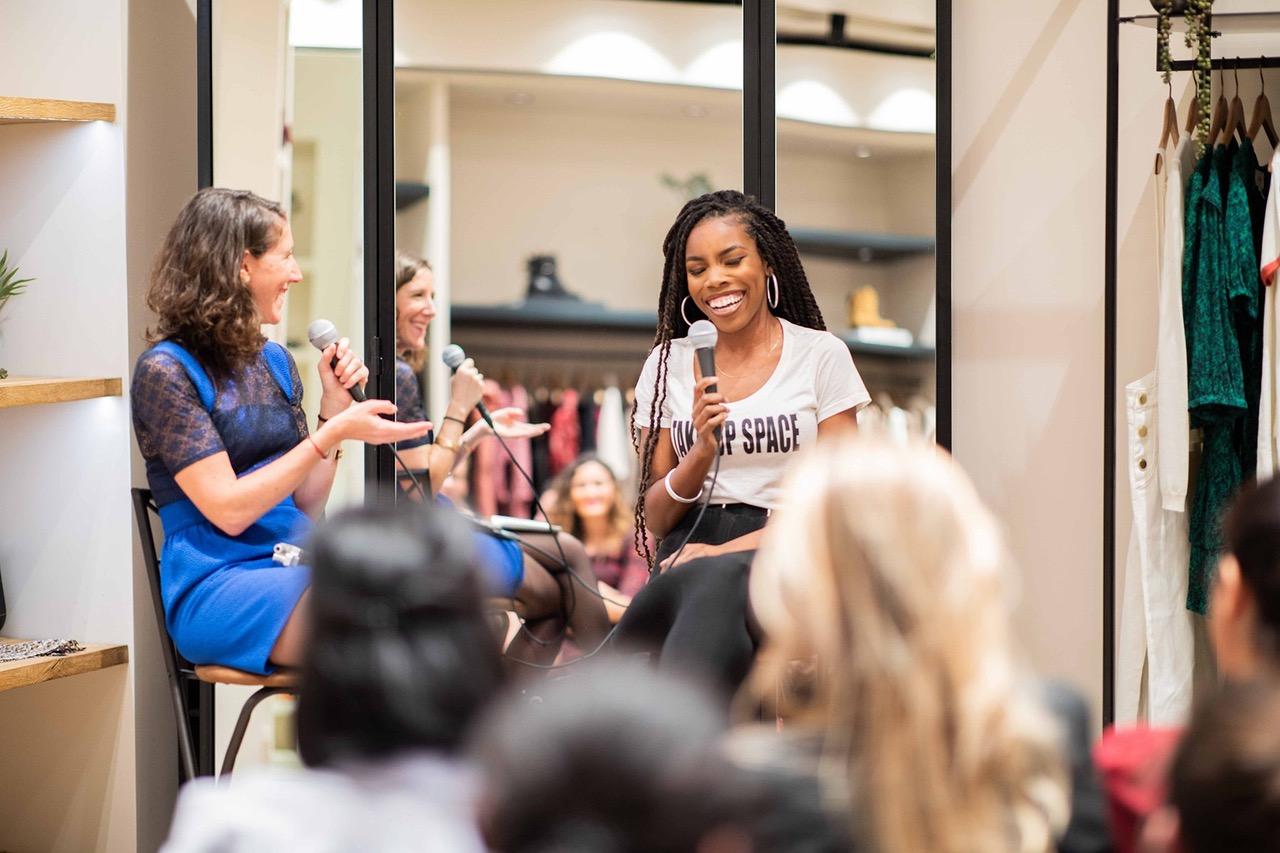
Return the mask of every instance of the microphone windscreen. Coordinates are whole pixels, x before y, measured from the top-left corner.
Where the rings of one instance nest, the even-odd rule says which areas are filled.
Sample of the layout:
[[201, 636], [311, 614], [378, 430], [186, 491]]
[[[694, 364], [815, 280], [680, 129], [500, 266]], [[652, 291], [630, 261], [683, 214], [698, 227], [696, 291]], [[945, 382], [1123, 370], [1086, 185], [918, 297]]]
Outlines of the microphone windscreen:
[[688, 334], [688, 339], [695, 349], [712, 348], [717, 344], [718, 334], [715, 326], [708, 320], [702, 319], [691, 323]]
[[332, 344], [337, 342], [340, 337], [335, 326], [331, 321], [324, 319], [317, 319], [311, 323], [308, 329], [308, 338], [313, 346], [322, 351]]
[[450, 369], [456, 371], [463, 364], [466, 359], [466, 355], [463, 349], [457, 344], [450, 344], [443, 349], [442, 356], [442, 360]]

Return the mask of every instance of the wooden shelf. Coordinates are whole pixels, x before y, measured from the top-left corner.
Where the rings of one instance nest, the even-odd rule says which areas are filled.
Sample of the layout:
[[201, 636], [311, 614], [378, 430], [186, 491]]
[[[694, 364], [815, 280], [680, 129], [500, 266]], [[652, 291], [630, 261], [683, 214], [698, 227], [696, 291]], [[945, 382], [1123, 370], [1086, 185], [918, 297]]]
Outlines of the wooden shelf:
[[[124, 645], [97, 644], [87, 646], [84, 651], [61, 656], [45, 656], [10, 662], [0, 662], [0, 692], [67, 677], [100, 670], [127, 663], [128, 659], [128, 648]], [[0, 637], [0, 644], [18, 642], [16, 640]]]
[[106, 377], [82, 378], [13, 377], [0, 381], [0, 408], [66, 402], [108, 396], [120, 396], [122, 392], [122, 379]]
[[0, 124], [38, 123], [43, 122], [84, 122], [99, 121], [114, 122], [116, 117], [115, 104], [105, 103], [0, 96]]
[[935, 244], [931, 237], [904, 235], [830, 231], [802, 228], [791, 228], [790, 232], [799, 251], [804, 254], [868, 262], [882, 262], [933, 253]]
[[898, 359], [912, 361], [928, 361], [937, 357], [935, 348], [920, 345], [900, 346], [872, 343], [850, 339], [837, 333], [845, 342], [853, 354], [875, 357]]
[[656, 328], [656, 313], [645, 311], [622, 311], [609, 309], [597, 303], [592, 303], [548, 298], [529, 300], [520, 304], [484, 306], [470, 305], [456, 305], [451, 308], [451, 323], [458, 328], [497, 327], [571, 331], [580, 329], [643, 332], [652, 337]]

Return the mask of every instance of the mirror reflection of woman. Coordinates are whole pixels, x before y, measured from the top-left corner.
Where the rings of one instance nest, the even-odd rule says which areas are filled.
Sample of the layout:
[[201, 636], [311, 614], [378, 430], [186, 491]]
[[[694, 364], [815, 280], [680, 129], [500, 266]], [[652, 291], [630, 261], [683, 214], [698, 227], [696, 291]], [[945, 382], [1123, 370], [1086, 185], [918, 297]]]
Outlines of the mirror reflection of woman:
[[293, 236], [283, 207], [249, 192], [209, 187], [197, 193], [182, 209], [157, 255], [146, 304], [157, 314], [152, 346], [138, 358], [131, 387], [134, 429], [165, 532], [161, 579], [166, 625], [180, 653], [194, 664], [219, 664], [257, 673], [300, 663], [305, 642], [310, 571], [305, 565], [276, 565], [272, 556], [276, 543], [300, 544], [324, 509], [345, 439], [375, 444], [415, 440], [429, 431], [430, 424], [395, 423], [380, 416], [395, 413], [395, 405], [383, 399], [354, 403], [349, 389], [367, 379], [368, 370], [343, 339], [324, 350], [317, 365], [322, 389], [317, 430], [310, 433], [301, 405], [302, 389], [296, 365], [287, 350], [262, 336], [261, 325], [281, 322], [286, 291], [303, 278], [293, 254]]
[[611, 621], [618, 621], [633, 597], [647, 581], [649, 576], [647, 563], [635, 548], [631, 513], [613, 470], [595, 455], [587, 454], [580, 457], [560, 474], [553, 485], [547, 510], [552, 521], [582, 541], [591, 560]]
[[[518, 542], [478, 532], [474, 539], [483, 566], [489, 573], [490, 594], [507, 599], [524, 624], [507, 646], [506, 655], [510, 661], [547, 665], [555, 662], [567, 626], [580, 649], [591, 651], [604, 641], [610, 626], [589, 558], [580, 541], [567, 534], [521, 534]], [[399, 250], [396, 255], [396, 387], [397, 421], [418, 422], [426, 420], [417, 374], [423, 364], [428, 326], [436, 314], [433, 273], [424, 259]], [[424, 438], [397, 443], [397, 450], [408, 467], [426, 473], [431, 494], [437, 494], [478, 443], [494, 433], [482, 419], [468, 427], [466, 421], [483, 395], [483, 377], [468, 358], [451, 378], [449, 402], [431, 444]], [[503, 439], [527, 439], [544, 434], [550, 427], [546, 424], [528, 424], [520, 408], [504, 408], [491, 413], [498, 433]], [[572, 573], [566, 571], [560, 559], [562, 551]]]

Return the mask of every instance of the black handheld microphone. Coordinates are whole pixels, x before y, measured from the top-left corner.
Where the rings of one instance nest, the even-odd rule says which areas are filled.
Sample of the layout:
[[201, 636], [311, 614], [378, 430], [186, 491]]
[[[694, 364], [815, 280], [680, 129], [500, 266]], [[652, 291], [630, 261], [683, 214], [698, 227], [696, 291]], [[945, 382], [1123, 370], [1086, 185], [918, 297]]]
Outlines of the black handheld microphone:
[[[718, 339], [718, 333], [715, 327], [710, 321], [703, 319], [691, 324], [688, 333], [688, 339], [694, 348], [700, 371], [703, 377], [715, 376], [715, 364], [714, 349]], [[713, 393], [717, 391], [717, 385], [713, 383], [706, 389], [706, 393]], [[722, 428], [716, 427], [715, 434], [717, 441], [721, 440]]]
[[[450, 344], [442, 351], [442, 360], [454, 373], [466, 361], [466, 353], [458, 344]], [[477, 411], [489, 426], [496, 431], [492, 418], [482, 400], [476, 404]]]
[[[325, 319], [317, 319], [311, 323], [308, 329], [308, 337], [313, 346], [322, 351], [332, 344], [337, 342], [340, 337], [333, 323]], [[347, 390], [355, 402], [364, 402], [366, 398], [363, 389], [358, 384]], [[331, 363], [334, 367], [337, 363], [336, 356]]]

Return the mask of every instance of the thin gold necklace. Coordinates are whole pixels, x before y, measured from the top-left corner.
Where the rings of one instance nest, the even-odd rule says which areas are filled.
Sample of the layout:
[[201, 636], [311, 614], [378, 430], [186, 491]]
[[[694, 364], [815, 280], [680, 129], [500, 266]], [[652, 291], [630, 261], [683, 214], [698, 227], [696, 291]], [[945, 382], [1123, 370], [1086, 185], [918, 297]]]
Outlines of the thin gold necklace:
[[[741, 378], [744, 374], [735, 374], [727, 373], [718, 366], [716, 368], [717, 375], [727, 378]], [[769, 355], [776, 350], [781, 341], [782, 336], [780, 334], [777, 341], [772, 344], [766, 354]], [[773, 341], [772, 326], [769, 333], [770, 340]]]

